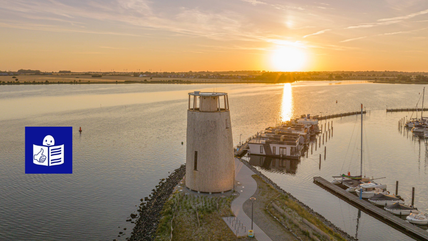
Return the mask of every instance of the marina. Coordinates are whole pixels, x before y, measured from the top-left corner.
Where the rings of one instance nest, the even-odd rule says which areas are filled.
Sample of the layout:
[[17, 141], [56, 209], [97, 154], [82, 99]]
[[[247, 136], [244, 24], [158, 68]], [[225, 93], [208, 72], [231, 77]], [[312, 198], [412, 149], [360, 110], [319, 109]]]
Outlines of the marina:
[[[359, 176], [351, 176], [349, 172], [340, 176], [334, 176], [333, 182], [329, 182], [318, 176], [313, 178], [314, 182], [355, 206], [362, 209], [368, 213], [396, 228], [409, 236], [424, 240], [428, 240], [428, 233], [422, 229], [394, 215], [404, 216], [404, 215], [415, 224], [425, 224], [426, 214], [420, 214], [414, 206], [414, 187], [412, 193], [412, 205], [406, 205], [400, 196], [396, 196], [398, 192], [398, 180], [396, 183], [396, 195], [390, 195], [386, 189], [386, 185], [375, 183], [373, 178], [363, 177], [363, 113], [363, 105], [361, 105], [361, 112], [348, 112], [361, 114], [361, 164], [360, 166], [361, 172]], [[291, 160], [301, 158], [297, 158], [284, 151], [288, 149], [302, 151], [310, 143], [311, 137], [316, 141], [316, 135], [322, 132], [318, 125], [318, 116], [315, 116], [310, 119], [310, 115], [302, 115], [300, 119], [292, 119], [285, 123], [275, 127], [269, 127], [252, 137], [242, 145], [237, 148], [236, 154], [243, 155], [247, 153], [254, 156], [265, 156], [266, 160], [272, 158], [283, 158]], [[328, 133], [333, 130], [333, 122], [324, 123], [324, 130]], [[251, 158], [249, 162], [256, 166], [264, 166], [262, 158], [259, 162], [250, 161], [255, 158]], [[279, 155], [276, 151], [278, 144], [281, 145]], [[294, 139], [291, 139], [290, 133], [296, 135]], [[324, 149], [324, 161], [326, 157], [326, 146]], [[286, 138], [290, 139], [288, 143], [284, 140]], [[306, 125], [299, 125], [304, 121]], [[321, 167], [321, 153], [320, 155], [320, 169]], [[322, 135], [324, 145], [324, 132]], [[281, 142], [277, 142], [279, 138]], [[304, 147], [299, 148], [300, 145]]]
[[335, 185], [321, 177], [313, 177], [314, 183], [315, 183], [321, 186], [332, 193], [340, 197], [353, 205], [357, 206], [361, 210], [381, 220], [386, 223], [392, 227], [397, 228], [405, 234], [422, 240], [428, 240], [428, 232], [418, 227], [413, 225], [398, 217], [364, 200], [360, 199], [356, 196], [350, 193]]

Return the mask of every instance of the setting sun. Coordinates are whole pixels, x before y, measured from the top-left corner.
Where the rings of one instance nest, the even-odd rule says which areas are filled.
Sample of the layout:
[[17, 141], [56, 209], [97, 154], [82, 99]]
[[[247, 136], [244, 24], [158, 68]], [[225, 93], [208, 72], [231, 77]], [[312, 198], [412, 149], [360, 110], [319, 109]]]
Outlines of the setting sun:
[[280, 46], [274, 51], [271, 57], [272, 67], [273, 65], [274, 70], [279, 71], [302, 71], [306, 63], [307, 58], [306, 57], [306, 53], [301, 48], [293, 46]]

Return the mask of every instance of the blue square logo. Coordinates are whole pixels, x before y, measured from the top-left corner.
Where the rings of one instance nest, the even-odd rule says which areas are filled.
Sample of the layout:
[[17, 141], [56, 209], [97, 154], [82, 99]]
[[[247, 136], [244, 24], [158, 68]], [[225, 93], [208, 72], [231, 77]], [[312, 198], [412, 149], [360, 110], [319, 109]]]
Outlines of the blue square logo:
[[25, 174], [72, 174], [72, 150], [73, 146], [72, 139], [72, 127], [25, 127]]

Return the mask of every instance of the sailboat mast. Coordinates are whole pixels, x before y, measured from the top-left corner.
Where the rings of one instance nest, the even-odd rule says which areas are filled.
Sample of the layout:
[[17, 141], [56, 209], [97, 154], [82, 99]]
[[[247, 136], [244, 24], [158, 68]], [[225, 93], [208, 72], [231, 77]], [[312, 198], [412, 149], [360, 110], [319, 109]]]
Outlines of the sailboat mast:
[[424, 101], [425, 87], [423, 89], [423, 96], [422, 103], [421, 118], [421, 122], [423, 122], [423, 115], [424, 105]]
[[361, 159], [360, 174], [362, 178], [363, 176], [362, 172], [363, 166], [363, 104], [361, 104], [361, 149], [360, 147], [361, 151]]

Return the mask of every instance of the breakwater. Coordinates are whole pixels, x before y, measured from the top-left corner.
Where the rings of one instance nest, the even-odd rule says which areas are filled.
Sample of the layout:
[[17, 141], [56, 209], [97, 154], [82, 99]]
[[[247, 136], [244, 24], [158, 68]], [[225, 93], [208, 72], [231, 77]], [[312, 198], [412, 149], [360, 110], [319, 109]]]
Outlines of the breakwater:
[[131, 221], [131, 219], [138, 219], [135, 223], [135, 226], [132, 232], [131, 236], [128, 240], [134, 241], [141, 240], [154, 240], [155, 238], [156, 230], [161, 216], [161, 212], [165, 203], [168, 199], [172, 193], [174, 189], [183, 178], [185, 174], [186, 169], [184, 164], [178, 168], [173, 171], [166, 179], [161, 179], [159, 183], [149, 196], [141, 199], [141, 203], [138, 210], [138, 215], [134, 214], [131, 214], [131, 218], [126, 221]]
[[[422, 108], [397, 108], [395, 109], [386, 109], [386, 112], [402, 112], [417, 111], [422, 111]], [[423, 111], [428, 111], [428, 108], [424, 108]]]
[[301, 202], [296, 198], [292, 195], [284, 190], [280, 187], [274, 182], [267, 177], [250, 164], [247, 161], [240, 159], [244, 164], [252, 170], [267, 183], [271, 185], [278, 191], [283, 194], [287, 196], [294, 201], [304, 208], [310, 213], [315, 216], [326, 225], [332, 229], [332, 230], [348, 240], [356, 240], [356, 239], [347, 233], [336, 226], [328, 220], [323, 216], [316, 212], [305, 204]]
[[[316, 119], [320, 120], [325, 120], [335, 118], [348, 116], [355, 115], [360, 115], [361, 113], [361, 111], [358, 111], [354, 112], [349, 112], [336, 114], [321, 116], [320, 116]], [[363, 111], [363, 114], [366, 114], [366, 111]]]

